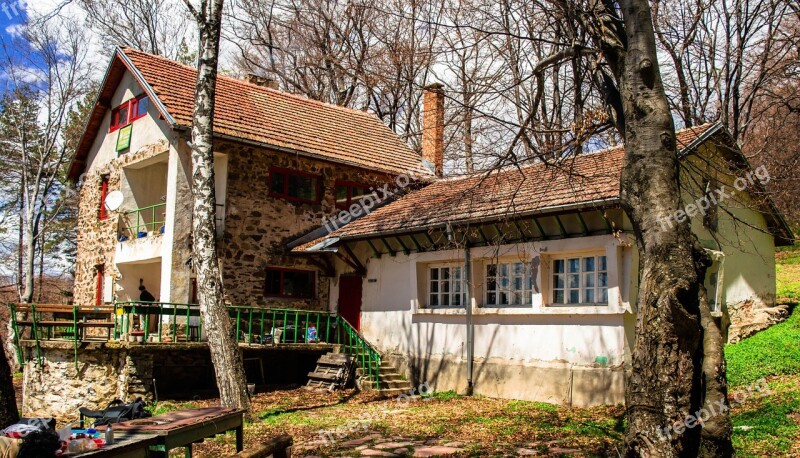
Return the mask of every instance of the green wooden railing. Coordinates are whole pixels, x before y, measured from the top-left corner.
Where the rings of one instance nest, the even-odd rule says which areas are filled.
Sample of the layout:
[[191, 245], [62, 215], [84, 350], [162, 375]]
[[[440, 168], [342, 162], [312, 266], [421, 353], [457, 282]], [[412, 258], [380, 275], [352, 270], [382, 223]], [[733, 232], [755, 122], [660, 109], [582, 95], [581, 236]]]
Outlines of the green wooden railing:
[[[269, 307], [243, 306], [227, 306], [234, 328], [237, 343], [256, 345], [309, 343], [325, 342], [338, 344], [346, 354], [353, 356], [365, 375], [378, 383], [380, 374], [381, 355], [352, 325], [335, 312]], [[124, 336], [141, 335], [144, 342], [149, 342], [152, 335], [157, 335], [156, 343], [164, 343], [168, 335], [171, 342], [177, 342], [179, 337], [188, 341], [201, 341], [203, 323], [198, 304], [129, 301], [114, 303], [113, 334], [118, 340]], [[81, 337], [78, 327], [78, 315], [79, 307], [75, 306], [72, 319], [42, 327], [37, 327], [38, 316], [33, 321], [31, 336], [35, 343], [39, 360], [41, 356], [39, 341], [57, 338], [54, 329], [60, 327], [65, 329], [60, 338], [66, 337], [74, 341], [76, 365], [78, 348]], [[17, 322], [17, 315], [14, 304], [10, 304], [15, 343], [19, 352], [21, 335]], [[185, 320], [183, 334], [178, 334], [179, 318]], [[150, 331], [151, 320], [158, 324], [156, 330]], [[199, 317], [195, 325], [191, 325], [191, 317]], [[168, 331], [164, 333], [164, 324], [168, 324]], [[138, 330], [134, 323], [138, 315]]]
[[[166, 202], [157, 204], [125, 212], [121, 215], [125, 222], [124, 229], [128, 231], [127, 238], [135, 239], [160, 232], [165, 223], [165, 212]], [[124, 236], [127, 234], [121, 233], [120, 236]]]

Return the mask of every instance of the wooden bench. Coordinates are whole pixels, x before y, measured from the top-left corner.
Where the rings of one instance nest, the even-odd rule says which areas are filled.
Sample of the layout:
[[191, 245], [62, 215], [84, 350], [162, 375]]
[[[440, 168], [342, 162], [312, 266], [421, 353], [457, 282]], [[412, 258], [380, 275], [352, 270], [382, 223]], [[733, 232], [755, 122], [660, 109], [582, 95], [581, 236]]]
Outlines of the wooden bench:
[[[92, 328], [105, 329], [109, 341], [116, 324], [113, 319], [114, 313], [114, 307], [85, 307], [57, 304], [12, 304], [11, 308], [13, 316], [14, 324], [17, 328], [18, 337], [22, 330], [27, 327], [31, 328], [34, 337], [51, 339], [57, 337], [64, 337], [75, 339], [83, 338], [86, 329]], [[27, 318], [17, 319], [17, 313], [25, 314]], [[54, 315], [51, 320], [42, 317], [46, 314]], [[68, 315], [70, 318], [58, 319], [57, 315]], [[99, 319], [99, 321], [87, 321], [90, 319]]]

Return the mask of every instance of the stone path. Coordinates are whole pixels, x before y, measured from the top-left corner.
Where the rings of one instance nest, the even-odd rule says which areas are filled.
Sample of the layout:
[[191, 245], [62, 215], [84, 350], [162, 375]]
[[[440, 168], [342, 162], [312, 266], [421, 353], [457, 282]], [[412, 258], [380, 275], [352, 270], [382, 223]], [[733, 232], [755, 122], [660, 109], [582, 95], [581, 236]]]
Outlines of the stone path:
[[[387, 437], [377, 433], [373, 433], [362, 437], [337, 443], [331, 456], [389, 457], [439, 457], [462, 456], [465, 451], [466, 443], [457, 441], [444, 441], [440, 439], [431, 439], [417, 440], [395, 436]], [[541, 451], [541, 444], [529, 444], [515, 449], [515, 456], [534, 456], [569, 455], [579, 452], [579, 450], [558, 447], [557, 440], [546, 444], [548, 454]], [[306, 455], [305, 458], [322, 458], [315, 455]]]

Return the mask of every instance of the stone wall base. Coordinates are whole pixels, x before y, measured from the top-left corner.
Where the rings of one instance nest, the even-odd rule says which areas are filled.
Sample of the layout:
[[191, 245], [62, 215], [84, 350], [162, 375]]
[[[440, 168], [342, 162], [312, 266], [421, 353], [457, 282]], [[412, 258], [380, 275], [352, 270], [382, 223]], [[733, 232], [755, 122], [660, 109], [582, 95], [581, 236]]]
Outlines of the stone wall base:
[[[581, 407], [609, 404], [624, 403], [624, 371], [622, 366], [609, 367], [599, 366], [577, 366], [566, 363], [545, 361], [525, 363], [495, 358], [488, 360], [476, 360], [473, 369], [473, 393], [495, 398], [526, 400]], [[411, 358], [406, 355], [387, 355], [385, 357], [404, 373], [416, 385], [425, 382], [435, 391], [453, 390], [463, 394], [467, 387], [467, 366], [465, 361], [454, 357], [433, 356], [425, 358]]]

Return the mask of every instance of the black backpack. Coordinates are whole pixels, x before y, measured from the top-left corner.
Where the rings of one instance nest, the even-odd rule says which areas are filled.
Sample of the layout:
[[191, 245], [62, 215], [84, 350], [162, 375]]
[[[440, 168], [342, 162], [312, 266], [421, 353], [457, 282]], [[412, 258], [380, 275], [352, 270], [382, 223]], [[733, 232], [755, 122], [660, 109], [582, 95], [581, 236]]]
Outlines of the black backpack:
[[135, 419], [152, 417], [151, 413], [145, 409], [145, 404], [142, 398], [138, 397], [133, 403], [125, 404], [121, 400], [117, 399], [111, 401], [105, 409], [100, 411], [96, 411], [81, 407], [79, 410], [81, 417], [81, 426], [84, 418], [93, 418], [95, 426], [101, 426]]

